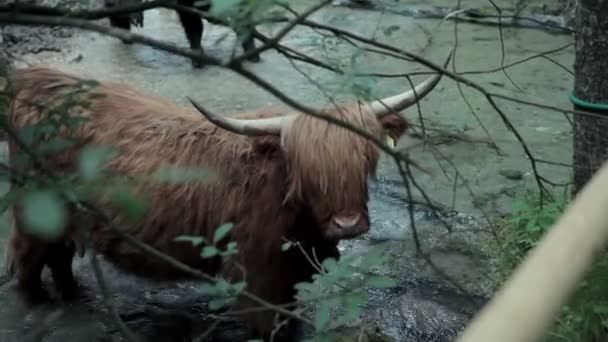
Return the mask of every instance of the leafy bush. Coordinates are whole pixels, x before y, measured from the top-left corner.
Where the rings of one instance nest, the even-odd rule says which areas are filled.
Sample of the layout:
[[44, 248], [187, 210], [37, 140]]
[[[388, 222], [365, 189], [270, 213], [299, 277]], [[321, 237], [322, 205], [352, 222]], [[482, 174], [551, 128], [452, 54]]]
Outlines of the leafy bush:
[[[608, 334], [608, 254], [602, 254], [597, 260], [559, 314], [544, 340], [548, 342], [583, 342], [604, 341]], [[500, 244], [497, 249], [498, 268], [498, 283], [504, 282], [512, 273], [516, 266], [520, 264], [529, 252], [541, 239], [563, 212], [568, 202], [568, 191], [552, 200], [545, 199], [541, 207], [537, 194], [529, 194], [522, 200], [516, 203], [513, 214], [509, 217], [503, 220], [499, 235]]]

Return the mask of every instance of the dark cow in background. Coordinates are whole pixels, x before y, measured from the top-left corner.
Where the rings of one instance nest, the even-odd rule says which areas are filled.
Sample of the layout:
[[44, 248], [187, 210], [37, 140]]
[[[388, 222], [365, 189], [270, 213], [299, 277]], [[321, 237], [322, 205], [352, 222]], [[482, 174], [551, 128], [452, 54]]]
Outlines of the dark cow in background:
[[[110, 172], [127, 177], [148, 175], [165, 166], [214, 169], [219, 177], [211, 182], [195, 181], [183, 184], [157, 183], [140, 184], [136, 189], [150, 197], [149, 211], [137, 222], [132, 222], [102, 197], [93, 202], [128, 234], [192, 267], [212, 275], [220, 275], [231, 281], [246, 281], [249, 292], [277, 306], [295, 301], [295, 283], [311, 280], [316, 269], [298, 247], [282, 251], [284, 239], [299, 242], [303, 250], [321, 261], [329, 257], [339, 258], [339, 240], [353, 238], [370, 230], [368, 210], [368, 179], [376, 170], [381, 151], [375, 144], [346, 129], [302, 113], [289, 113], [276, 109], [261, 109], [228, 117], [216, 116], [194, 102], [196, 108], [179, 106], [164, 99], [144, 94], [127, 85], [101, 81], [91, 93], [88, 106], [76, 113], [89, 119], [71, 137], [95, 146], [114, 146], [117, 152], [107, 165]], [[27, 232], [18, 205], [12, 208], [13, 227], [8, 258], [20, 294], [32, 304], [47, 298], [41, 282], [41, 272], [46, 265], [50, 270], [56, 289], [65, 299], [74, 296], [79, 288], [72, 272], [75, 245], [82, 245], [80, 229], [90, 230], [93, 249], [123, 271], [158, 280], [171, 281], [191, 279], [190, 275], [132, 246], [115, 234], [102, 222], [72, 211], [64, 235], [55, 240], [46, 240]], [[39, 101], [58, 104], [82, 78], [49, 68], [33, 67], [14, 71], [10, 78], [12, 96], [7, 116], [10, 123], [16, 130], [35, 123], [45, 115]], [[365, 130], [379, 139], [389, 136], [396, 140], [407, 130], [407, 121], [399, 113], [431, 92], [441, 78], [441, 73], [430, 77], [414, 89], [371, 103], [356, 103], [326, 108], [328, 115]], [[238, 244], [238, 253], [226, 262], [220, 258], [202, 259], [199, 247], [174, 240], [178, 235], [201, 236], [211, 242], [216, 227], [231, 221], [234, 227], [220, 244], [221, 249], [231, 240]], [[274, 329], [274, 312], [245, 310], [260, 305], [241, 295], [235, 309], [244, 309], [241, 319], [265, 339]], [[82, 145], [77, 145], [64, 152], [47, 156], [46, 165], [53, 165], [55, 174], [61, 175], [77, 169]], [[13, 170], [26, 175], [31, 165], [18, 162], [19, 147], [9, 139], [9, 162]], [[292, 340], [296, 323], [281, 328], [280, 333], [285, 340]]]
[[[203, 20], [199, 15], [177, 9], [176, 11], [185, 34], [191, 49], [196, 50], [203, 51], [201, 44], [204, 29]], [[132, 25], [143, 27], [144, 21], [142, 12], [125, 15], [110, 16], [110, 24], [114, 27], [130, 30]], [[178, 0], [178, 4], [196, 9], [207, 13], [212, 9], [211, 0]], [[110, 8], [120, 6], [140, 4], [142, 0], [104, 0], [105, 7]], [[252, 33], [243, 38], [242, 47], [244, 51], [251, 51], [255, 49], [255, 43]], [[248, 57], [248, 60], [252, 62], [260, 62], [260, 54], [256, 53]], [[194, 68], [199, 68], [203, 67], [203, 63], [192, 59], [192, 64]], [[213, 24], [225, 26], [223, 22], [211, 18], [207, 20]]]

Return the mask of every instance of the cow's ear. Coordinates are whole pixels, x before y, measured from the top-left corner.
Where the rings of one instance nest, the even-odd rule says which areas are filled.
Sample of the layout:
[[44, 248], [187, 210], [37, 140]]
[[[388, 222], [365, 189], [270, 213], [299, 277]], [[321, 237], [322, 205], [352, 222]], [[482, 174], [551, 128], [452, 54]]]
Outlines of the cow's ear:
[[381, 124], [386, 131], [389, 136], [396, 141], [404, 134], [409, 126], [407, 120], [400, 116], [394, 113], [392, 113], [381, 117], [380, 122]]
[[282, 153], [280, 142], [280, 137], [276, 136], [262, 136], [254, 138], [253, 146], [256, 153], [264, 155], [274, 155]]

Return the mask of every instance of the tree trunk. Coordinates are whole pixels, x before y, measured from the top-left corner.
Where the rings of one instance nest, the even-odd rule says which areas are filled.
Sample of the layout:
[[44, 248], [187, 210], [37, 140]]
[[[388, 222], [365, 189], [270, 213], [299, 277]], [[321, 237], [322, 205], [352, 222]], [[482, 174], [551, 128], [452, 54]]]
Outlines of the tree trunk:
[[[580, 0], [576, 13], [576, 41], [575, 48], [576, 52], [574, 67], [575, 71], [574, 94], [578, 99], [595, 104], [608, 104], [608, 34], [608, 1], [600, 0]], [[573, 158], [574, 170], [573, 179], [574, 185], [572, 190], [575, 195], [588, 181], [606, 159], [608, 155], [608, 110], [590, 109], [583, 106], [575, 105], [575, 109], [594, 113], [602, 117], [577, 115], [574, 116], [574, 134], [573, 141], [574, 153]]]

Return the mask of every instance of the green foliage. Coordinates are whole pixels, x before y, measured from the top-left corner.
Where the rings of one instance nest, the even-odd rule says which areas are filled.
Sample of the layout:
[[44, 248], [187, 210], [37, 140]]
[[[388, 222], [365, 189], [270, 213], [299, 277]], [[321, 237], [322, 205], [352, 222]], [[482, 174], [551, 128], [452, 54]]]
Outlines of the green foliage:
[[29, 232], [47, 239], [57, 239], [64, 231], [67, 219], [66, 210], [64, 203], [55, 192], [49, 191], [32, 191], [25, 194], [21, 200], [21, 204], [24, 218], [24, 222]]
[[350, 323], [359, 318], [363, 306], [367, 300], [368, 296], [366, 289], [371, 287], [376, 288], [384, 288], [393, 287], [397, 285], [393, 279], [374, 273], [373, 268], [388, 261], [388, 255], [383, 245], [380, 244], [371, 248], [362, 255], [348, 255], [343, 257], [338, 261], [332, 258], [327, 258], [321, 262], [322, 273], [313, 275], [313, 282], [301, 282], [295, 285], [298, 300], [317, 304], [313, 319], [316, 334], [315, 341], [333, 341], [336, 339], [331, 329]]
[[150, 207], [147, 197], [142, 194], [139, 194], [127, 187], [121, 187], [117, 186], [115, 187], [111, 187], [109, 193], [109, 198], [112, 204], [118, 207], [125, 216], [132, 222], [136, 222], [144, 216]]
[[210, 310], [217, 310], [234, 303], [236, 297], [244, 291], [246, 287], [246, 283], [244, 282], [230, 283], [223, 279], [219, 279], [214, 283], [204, 283], [198, 288], [201, 294], [212, 297], [208, 304]]
[[288, 241], [284, 243], [283, 243], [281, 247], [282, 251], [286, 251], [292, 247], [293, 246], [293, 242], [289, 241]]
[[[229, 238], [229, 235], [234, 226], [230, 221], [219, 226], [214, 232], [211, 240], [202, 236], [191, 236], [183, 235], [175, 238], [175, 242], [187, 242], [191, 244], [195, 247], [201, 247], [200, 257], [206, 259], [216, 257], [220, 257], [224, 260], [237, 253], [237, 243], [233, 241], [227, 241], [224, 249], [219, 245], [225, 238]], [[201, 293], [212, 297], [208, 305], [210, 310], [217, 310], [225, 306], [232, 304], [238, 295], [246, 289], [246, 282], [240, 282], [232, 284], [220, 278], [217, 282], [204, 284], [198, 289]]]
[[[608, 255], [604, 253], [600, 256], [571, 297], [567, 304], [563, 306], [559, 315], [544, 340], [548, 342], [571, 342], [604, 341], [608, 333], [608, 270]], [[515, 204], [514, 213], [508, 218], [504, 220], [500, 235], [501, 244], [498, 249], [498, 285], [506, 280], [517, 266], [523, 261], [530, 249], [534, 248], [551, 226], [559, 217], [566, 207], [568, 200], [567, 191], [561, 196], [552, 201], [545, 200], [541, 208], [537, 194], [532, 194]]]
[[237, 243], [233, 241], [230, 241], [226, 243], [225, 249], [218, 245], [230, 232], [234, 226], [234, 224], [229, 222], [221, 225], [214, 231], [213, 238], [211, 241], [202, 236], [191, 236], [183, 235], [179, 236], [174, 239], [177, 242], [190, 242], [193, 246], [197, 247], [204, 243], [204, 245], [201, 250], [201, 257], [206, 259], [218, 256], [224, 258], [226, 258], [237, 253]]
[[175, 238], [175, 241], [178, 242], [189, 242], [195, 247], [199, 246], [200, 245], [204, 242], [204, 238], [199, 236], [189, 236], [183, 235]]
[[211, 0], [212, 5], [210, 15], [219, 19], [225, 22], [236, 32], [238, 43], [241, 43], [246, 36], [251, 34], [256, 25], [278, 14], [271, 11], [280, 1], [276, 0]]
[[212, 7], [211, 10], [211, 14], [218, 17], [227, 16], [238, 14], [240, 4], [241, 0], [212, 0], [211, 3]]
[[116, 155], [116, 152], [113, 148], [105, 146], [85, 146], [80, 154], [79, 167], [80, 175], [84, 181], [89, 181], [97, 177], [102, 169], [103, 163], [108, 161], [112, 157]]
[[224, 223], [217, 228], [214, 234], [213, 241], [213, 243], [217, 243], [225, 237], [232, 229], [234, 225], [231, 223]]

